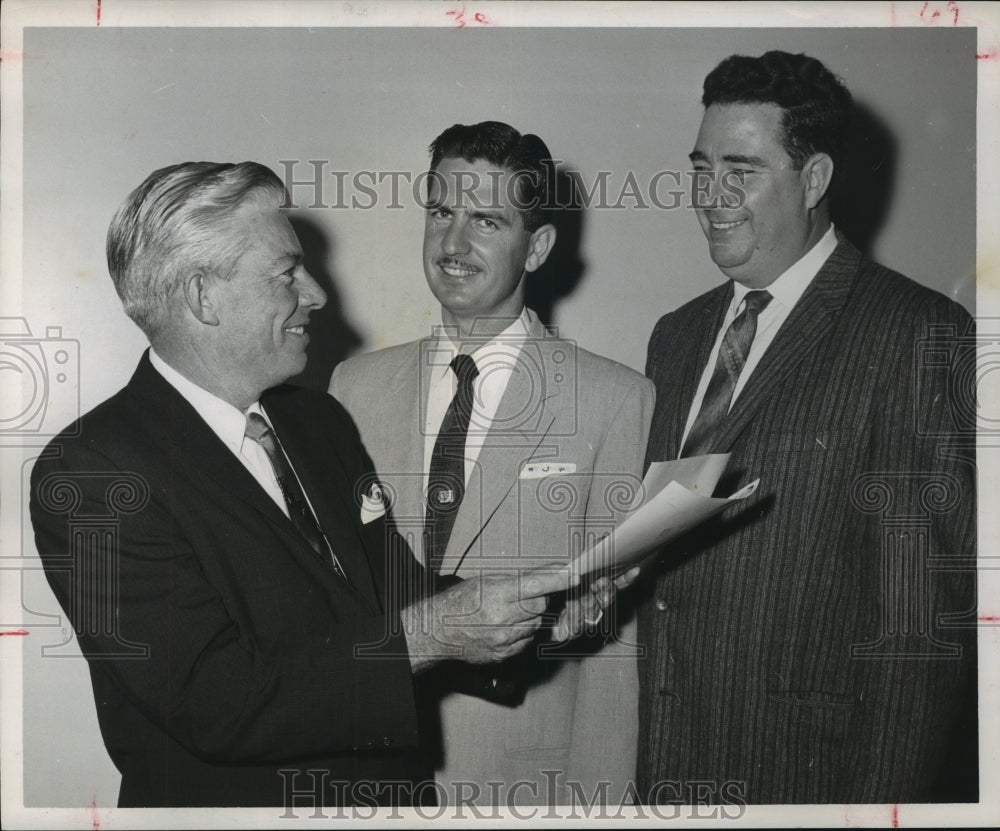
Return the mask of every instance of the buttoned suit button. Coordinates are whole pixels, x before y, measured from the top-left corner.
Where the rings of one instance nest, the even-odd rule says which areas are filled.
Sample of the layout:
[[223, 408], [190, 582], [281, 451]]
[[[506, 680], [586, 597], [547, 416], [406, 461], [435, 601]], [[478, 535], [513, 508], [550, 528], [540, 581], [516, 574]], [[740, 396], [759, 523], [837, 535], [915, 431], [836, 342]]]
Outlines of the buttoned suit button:
[[392, 744], [392, 739], [389, 737], [384, 737], [383, 740], [383, 745], [386, 747], [390, 747]]
[[661, 612], [664, 612], [668, 610], [669, 606], [666, 600], [662, 599], [658, 599], [656, 602], [656, 609]]

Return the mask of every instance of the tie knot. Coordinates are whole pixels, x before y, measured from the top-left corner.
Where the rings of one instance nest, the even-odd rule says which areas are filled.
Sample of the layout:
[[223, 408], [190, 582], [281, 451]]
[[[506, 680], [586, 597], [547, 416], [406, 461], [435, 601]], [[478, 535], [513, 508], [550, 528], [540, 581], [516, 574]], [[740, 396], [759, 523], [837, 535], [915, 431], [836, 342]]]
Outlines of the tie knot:
[[270, 433], [271, 429], [265, 418], [260, 414], [256, 412], [249, 412], [247, 416], [245, 431], [245, 436], [259, 443], [261, 438]]
[[459, 387], [470, 387], [473, 382], [479, 373], [475, 360], [471, 356], [463, 354], [458, 354], [452, 360], [450, 365], [458, 380]]
[[755, 290], [747, 293], [744, 300], [746, 311], [756, 315], [763, 311], [774, 297], [766, 290]]

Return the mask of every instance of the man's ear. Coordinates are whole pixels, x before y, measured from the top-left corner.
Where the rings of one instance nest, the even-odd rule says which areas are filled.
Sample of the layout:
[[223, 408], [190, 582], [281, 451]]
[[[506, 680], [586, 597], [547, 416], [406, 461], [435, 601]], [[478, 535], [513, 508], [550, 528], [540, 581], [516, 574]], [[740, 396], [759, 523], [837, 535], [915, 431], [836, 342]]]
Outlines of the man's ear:
[[196, 319], [204, 324], [214, 326], [220, 324], [211, 287], [212, 281], [203, 271], [192, 271], [185, 278], [182, 285], [184, 298], [189, 309]]
[[806, 188], [805, 192], [806, 208], [811, 209], [816, 207], [827, 193], [833, 176], [834, 165], [830, 156], [824, 153], [817, 153], [810, 157], [803, 166], [802, 175]]
[[551, 223], [542, 226], [533, 232], [530, 239], [528, 253], [525, 264], [525, 271], [533, 272], [544, 264], [555, 243], [556, 237], [556, 229]]

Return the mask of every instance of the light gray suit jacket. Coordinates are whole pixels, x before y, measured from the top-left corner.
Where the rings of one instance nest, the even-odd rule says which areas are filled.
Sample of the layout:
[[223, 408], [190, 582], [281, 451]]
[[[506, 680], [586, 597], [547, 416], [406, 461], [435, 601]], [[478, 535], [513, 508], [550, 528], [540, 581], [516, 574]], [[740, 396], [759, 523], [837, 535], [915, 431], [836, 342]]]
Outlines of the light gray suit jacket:
[[[653, 402], [652, 384], [637, 372], [579, 348], [545, 330], [530, 310], [529, 334], [468, 483], [441, 569], [464, 578], [485, 571], [521, 570], [553, 561], [566, 561], [615, 525], [639, 484]], [[545, 803], [555, 782], [560, 800], [567, 798], [566, 782], [577, 782], [588, 799], [602, 780], [610, 781], [615, 795], [633, 775], [637, 735], [634, 624], [623, 601], [609, 622], [617, 634], [603, 644], [583, 644], [558, 657], [538, 643], [532, 656], [518, 665], [531, 682], [524, 701], [514, 709], [452, 691], [439, 701], [443, 758], [439, 760], [438, 778], [453, 799], [452, 782], [471, 781], [483, 788], [483, 802], [508, 799], [502, 791], [491, 796], [485, 782], [531, 781], [511, 797], [516, 803]], [[395, 522], [422, 561], [424, 423], [435, 340], [430, 338], [355, 357], [337, 366], [329, 390], [353, 415], [382, 484]]]

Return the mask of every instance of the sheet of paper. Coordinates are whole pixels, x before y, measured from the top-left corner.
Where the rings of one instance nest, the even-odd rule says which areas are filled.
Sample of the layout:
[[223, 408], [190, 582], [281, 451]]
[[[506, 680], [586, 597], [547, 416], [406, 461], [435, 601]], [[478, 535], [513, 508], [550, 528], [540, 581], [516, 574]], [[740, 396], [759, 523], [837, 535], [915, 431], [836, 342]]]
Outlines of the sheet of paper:
[[711, 454], [651, 463], [643, 482], [643, 502], [648, 502], [651, 497], [660, 492], [673, 480], [688, 489], [710, 497], [727, 466], [730, 454], [726, 454]]
[[636, 563], [645, 555], [691, 529], [728, 506], [749, 496], [757, 489], [760, 479], [756, 480], [728, 497], [710, 497], [728, 462], [728, 453], [651, 464], [644, 481], [645, 497], [640, 507], [632, 512], [617, 528], [566, 566], [567, 574], [584, 576], [597, 572], [618, 572]]

